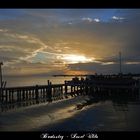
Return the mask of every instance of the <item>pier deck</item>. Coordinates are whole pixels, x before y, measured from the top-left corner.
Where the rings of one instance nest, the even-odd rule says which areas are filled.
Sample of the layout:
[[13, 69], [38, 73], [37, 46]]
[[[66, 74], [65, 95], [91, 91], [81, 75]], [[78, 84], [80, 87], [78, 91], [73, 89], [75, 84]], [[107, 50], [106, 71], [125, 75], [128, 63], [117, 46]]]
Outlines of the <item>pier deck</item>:
[[45, 102], [51, 102], [54, 100], [60, 100], [66, 98], [68, 98], [70, 96], [89, 95], [94, 95], [100, 93], [109, 93], [118, 91], [118, 93], [121, 89], [124, 92], [139, 92], [140, 90], [140, 82], [139, 80], [135, 80], [131, 78], [112, 77], [108, 76], [109, 77], [97, 76], [96, 77], [92, 77], [88, 79], [89, 78], [83, 79], [84, 78], [81, 79], [75, 78], [70, 81], [65, 81], [65, 83], [63, 84], [52, 84], [48, 79], [48, 85], [25, 86], [23, 87], [9, 87], [3, 88], [1, 89], [0, 98], [0, 103], [1, 105], [6, 104], [18, 103], [28, 101], [35, 101], [36, 103]]

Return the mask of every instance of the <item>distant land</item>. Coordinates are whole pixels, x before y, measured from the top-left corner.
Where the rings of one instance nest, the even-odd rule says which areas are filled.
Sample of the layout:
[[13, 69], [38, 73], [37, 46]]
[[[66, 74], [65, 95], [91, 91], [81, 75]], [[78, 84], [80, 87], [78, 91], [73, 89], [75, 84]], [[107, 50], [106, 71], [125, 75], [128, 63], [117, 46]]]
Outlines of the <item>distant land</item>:
[[[140, 77], [140, 73], [136, 74], [130, 73], [126, 74], [122, 74], [118, 73], [120, 74], [92, 74], [92, 75], [101, 75], [107, 76], [112, 75], [116, 76], [116, 75], [129, 76], [129, 75], [132, 76]], [[81, 76], [86, 77], [84, 76], [91, 76], [91, 75], [90, 73], [89, 75], [88, 74], [86, 75], [67, 75], [63, 74], [65, 75], [53, 75], [51, 76], [58, 77], [66, 77], [71, 76], [69, 77], [77, 76]]]

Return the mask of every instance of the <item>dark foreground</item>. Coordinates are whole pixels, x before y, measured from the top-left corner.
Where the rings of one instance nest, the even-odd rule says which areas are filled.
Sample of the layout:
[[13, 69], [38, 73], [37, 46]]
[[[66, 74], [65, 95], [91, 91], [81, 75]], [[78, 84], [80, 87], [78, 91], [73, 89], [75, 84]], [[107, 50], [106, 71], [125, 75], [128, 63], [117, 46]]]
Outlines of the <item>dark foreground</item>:
[[6, 112], [1, 112], [0, 117], [0, 131], [45, 131], [49, 130], [54, 131], [107, 131], [140, 131], [139, 121], [140, 115], [140, 107], [139, 94], [125, 93], [121, 93], [116, 95], [112, 94], [105, 95], [101, 96], [100, 95], [95, 97], [87, 96], [78, 96], [74, 98], [71, 98], [60, 101], [57, 101], [53, 103], [45, 103], [41, 104], [13, 110]]

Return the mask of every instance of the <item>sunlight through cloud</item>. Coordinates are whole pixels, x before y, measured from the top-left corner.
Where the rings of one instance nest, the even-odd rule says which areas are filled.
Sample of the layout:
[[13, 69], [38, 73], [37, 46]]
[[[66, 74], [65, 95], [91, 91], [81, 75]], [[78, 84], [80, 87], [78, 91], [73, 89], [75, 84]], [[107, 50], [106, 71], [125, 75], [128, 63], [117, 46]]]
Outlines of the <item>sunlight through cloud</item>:
[[64, 55], [62, 59], [67, 63], [73, 63], [71, 64], [78, 63], [82, 63], [91, 62], [95, 59], [93, 58], [88, 58], [82, 55], [65, 55], [65, 57]]

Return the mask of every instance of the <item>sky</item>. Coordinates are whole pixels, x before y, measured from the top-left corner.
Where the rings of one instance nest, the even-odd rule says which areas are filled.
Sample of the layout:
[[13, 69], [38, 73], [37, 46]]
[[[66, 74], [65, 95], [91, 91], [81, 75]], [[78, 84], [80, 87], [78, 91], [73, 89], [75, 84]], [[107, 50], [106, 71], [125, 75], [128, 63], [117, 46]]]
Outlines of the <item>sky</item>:
[[0, 59], [3, 63], [2, 69], [4, 75], [14, 76], [16, 75], [23, 76], [27, 75], [28, 76], [32, 75], [39, 76], [58, 74], [92, 74], [96, 73], [103, 74], [113, 74], [119, 73], [119, 51], [122, 55], [122, 73], [139, 73], [140, 65], [140, 9], [0, 9]]

